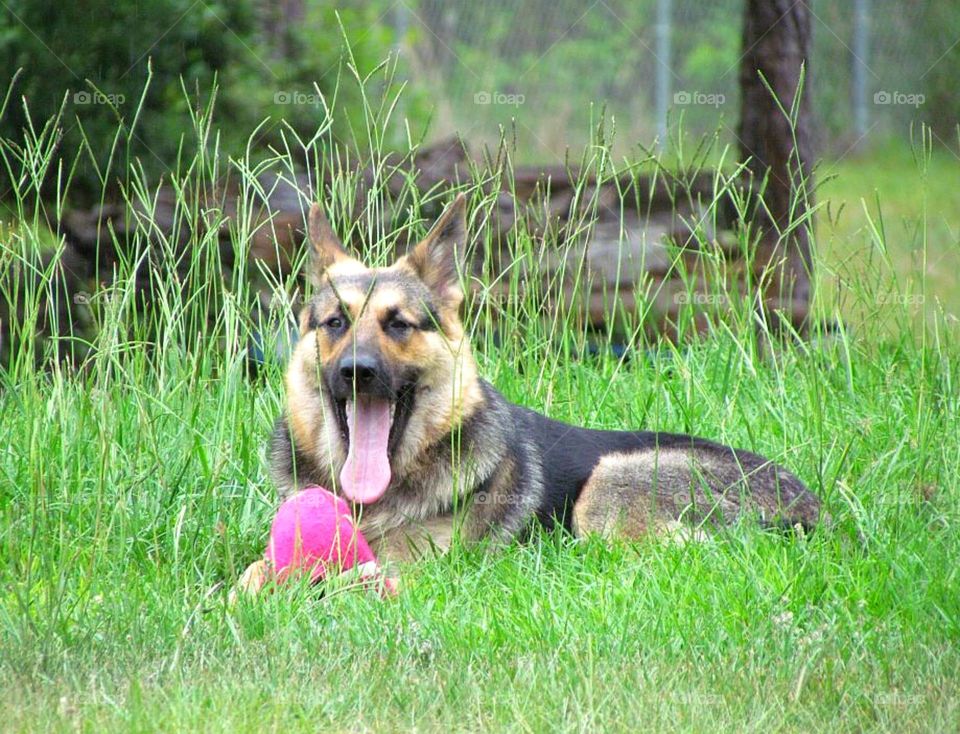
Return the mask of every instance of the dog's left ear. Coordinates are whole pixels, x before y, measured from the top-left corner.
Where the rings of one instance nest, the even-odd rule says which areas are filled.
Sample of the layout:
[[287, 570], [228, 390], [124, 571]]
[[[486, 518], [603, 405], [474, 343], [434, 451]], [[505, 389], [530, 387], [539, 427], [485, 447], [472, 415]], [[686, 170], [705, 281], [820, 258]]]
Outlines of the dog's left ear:
[[457, 307], [464, 297], [459, 281], [458, 266], [464, 256], [466, 248], [466, 196], [461, 193], [445, 210], [424, 239], [407, 255], [407, 260], [420, 279], [450, 307]]

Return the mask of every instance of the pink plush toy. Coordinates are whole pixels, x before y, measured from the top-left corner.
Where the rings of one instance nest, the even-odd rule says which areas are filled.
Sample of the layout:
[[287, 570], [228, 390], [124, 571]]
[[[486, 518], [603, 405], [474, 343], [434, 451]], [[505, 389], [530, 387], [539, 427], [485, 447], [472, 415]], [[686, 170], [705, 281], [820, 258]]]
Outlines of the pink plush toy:
[[311, 582], [358, 566], [360, 578], [383, 584], [383, 592], [392, 594], [397, 590], [392, 580], [384, 577], [374, 554], [363, 536], [354, 524], [349, 506], [345, 501], [323, 488], [314, 485], [287, 499], [280, 507], [272, 523], [269, 543], [264, 560], [253, 564], [245, 572], [239, 583], [240, 590], [255, 594], [270, 579], [280, 583], [293, 576], [308, 572]]

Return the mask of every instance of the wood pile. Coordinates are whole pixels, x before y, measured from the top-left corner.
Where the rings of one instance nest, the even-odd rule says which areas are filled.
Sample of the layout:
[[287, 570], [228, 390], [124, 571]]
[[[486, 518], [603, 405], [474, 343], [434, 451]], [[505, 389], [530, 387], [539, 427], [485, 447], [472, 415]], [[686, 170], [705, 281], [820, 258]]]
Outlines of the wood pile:
[[[481, 217], [487, 224], [473, 261], [498, 269], [515, 256], [516, 231], [523, 229], [539, 251], [523, 281], [548, 284], [555, 299], [599, 330], [608, 325], [615, 312], [642, 317], [651, 333], [673, 334], [679, 311], [690, 303], [690, 282], [700, 293], [716, 293], [698, 243], [708, 243], [710, 259], [725, 261], [723, 268], [734, 281], [742, 280], [744, 271], [731, 217], [715, 207], [712, 176], [706, 172], [689, 179], [627, 174], [599, 183], [588, 175], [558, 167], [516, 167], [498, 191], [490, 191], [491, 210]], [[233, 183], [211, 192], [186, 192], [196, 214], [187, 217], [176, 202], [185, 198], [168, 186], [160, 188], [150, 207], [109, 204], [66, 213], [59, 225], [76, 257], [87, 264], [88, 272], [110, 273], [137, 230], [150, 233], [151, 254], [138, 274], [138, 286], [148, 290], [151, 258], [164, 256], [188, 267], [190, 244], [214, 238], [218, 244], [222, 268], [230, 270], [241, 256], [247, 260], [247, 273], [265, 268], [277, 279], [286, 279], [302, 250], [305, 213], [315, 196], [306, 176], [286, 177], [271, 173], [259, 175], [255, 192], [245, 198]], [[415, 157], [395, 162], [388, 158], [378, 170], [391, 171], [383, 184], [394, 209], [384, 212], [380, 231], [391, 232], [410, 203], [411, 179], [419, 196], [435, 202], [436, 211], [423, 211], [424, 216], [438, 215], [441, 197], [434, 194], [470, 181], [477, 169], [460, 140], [446, 140], [421, 150]], [[356, 169], [340, 176], [325, 175], [323, 188], [353, 186], [355, 212], [362, 211], [375, 180], [370, 169]], [[243, 216], [248, 224], [244, 252], [237, 252], [237, 226]], [[708, 308], [702, 308], [694, 323], [703, 327]], [[363, 242], [352, 243], [363, 253]], [[398, 249], [409, 244], [401, 237]]]

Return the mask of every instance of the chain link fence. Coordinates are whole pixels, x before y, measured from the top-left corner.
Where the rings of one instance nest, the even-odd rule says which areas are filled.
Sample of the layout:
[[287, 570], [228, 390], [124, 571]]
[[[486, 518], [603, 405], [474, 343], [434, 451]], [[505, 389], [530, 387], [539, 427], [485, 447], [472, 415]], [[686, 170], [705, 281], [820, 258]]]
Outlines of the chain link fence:
[[[411, 0], [393, 7], [390, 18], [398, 34], [402, 70], [414, 91], [423, 95], [433, 113], [432, 130], [435, 135], [459, 132], [468, 142], [495, 143], [501, 134], [515, 139], [526, 157], [542, 160], [583, 145], [602, 120], [620, 151], [651, 145], [681, 123], [683, 131], [697, 136], [716, 133], [733, 143], [739, 112], [739, 82], [744, 0], [715, 0], [709, 4], [690, 0], [542, 0], [520, 3], [492, 0], [481, 3], [451, 3], [440, 0]], [[930, 117], [938, 92], [932, 89], [952, 66], [959, 67], [960, 12], [925, 1], [906, 3], [895, 0], [851, 0], [843, 2], [809, 2], [814, 40], [808, 79], [823, 153], [840, 153], [859, 143], [905, 133], [912, 122]]]

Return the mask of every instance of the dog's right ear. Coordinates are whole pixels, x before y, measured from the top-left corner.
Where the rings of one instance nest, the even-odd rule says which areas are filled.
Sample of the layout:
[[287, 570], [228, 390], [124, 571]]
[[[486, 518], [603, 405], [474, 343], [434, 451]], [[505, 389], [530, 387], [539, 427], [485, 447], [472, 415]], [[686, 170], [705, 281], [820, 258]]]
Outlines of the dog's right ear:
[[314, 202], [310, 209], [308, 219], [308, 233], [311, 249], [312, 270], [315, 280], [319, 281], [328, 268], [337, 262], [350, 258], [330, 224], [320, 205]]

